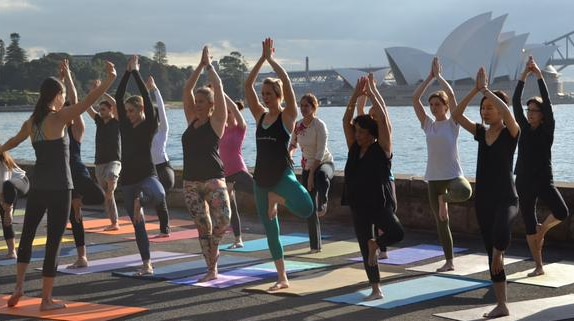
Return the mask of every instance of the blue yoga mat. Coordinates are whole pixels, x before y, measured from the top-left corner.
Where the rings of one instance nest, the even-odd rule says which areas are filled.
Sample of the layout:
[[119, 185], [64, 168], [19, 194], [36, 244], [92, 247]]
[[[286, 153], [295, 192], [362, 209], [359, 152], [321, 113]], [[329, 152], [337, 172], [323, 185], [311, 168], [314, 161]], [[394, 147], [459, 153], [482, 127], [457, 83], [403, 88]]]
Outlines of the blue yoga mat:
[[[442, 247], [437, 245], [421, 244], [415, 246], [402, 248], [394, 250], [388, 252], [389, 259], [379, 259], [378, 262], [382, 264], [395, 265], [405, 265], [421, 261], [432, 258], [443, 256], [444, 254]], [[467, 251], [469, 249], [456, 247], [452, 250], [456, 253]], [[363, 260], [361, 257], [348, 259], [355, 262], [362, 262]]]
[[[87, 246], [87, 254], [89, 255], [95, 253], [110, 251], [114, 251], [120, 248], [116, 245], [106, 244], [95, 244]], [[61, 249], [59, 257], [69, 257], [76, 256], [77, 252], [75, 247], [66, 247]], [[45, 248], [40, 250], [34, 251], [32, 253], [31, 262], [43, 260], [45, 255]], [[6, 259], [0, 261], [0, 266], [5, 266], [12, 265], [16, 263], [16, 259]]]
[[[154, 268], [154, 275], [138, 276], [134, 275], [133, 271], [122, 272], [118, 271], [112, 272], [112, 275], [117, 276], [159, 281], [173, 280], [192, 277], [205, 273], [207, 268], [204, 258], [199, 258], [192, 261], [157, 267]], [[259, 261], [259, 258], [233, 256], [229, 255], [222, 255], [219, 260], [218, 265], [219, 272], [225, 271]]]
[[485, 287], [491, 285], [490, 281], [477, 280], [443, 276], [428, 276], [411, 280], [384, 285], [383, 288], [384, 299], [369, 301], [362, 301], [371, 293], [371, 289], [361, 291], [349, 294], [327, 298], [325, 300], [331, 302], [352, 304], [383, 309], [388, 309], [433, 299], [465, 292]]
[[[276, 270], [273, 262], [268, 262], [239, 268], [226, 271], [220, 274], [223, 279], [227, 277], [232, 279], [223, 286], [225, 287], [243, 284], [245, 283], [272, 277], [276, 276]], [[285, 266], [288, 273], [293, 273], [308, 270], [317, 269], [330, 266], [327, 264], [284, 260]], [[198, 280], [198, 276], [169, 281], [170, 283], [182, 285], [194, 285]], [[219, 284], [214, 284], [213, 287], [224, 287]]]
[[[262, 238], [260, 239], [252, 240], [243, 242], [244, 246], [243, 248], [231, 249], [227, 249], [231, 244], [220, 245], [219, 249], [224, 251], [239, 252], [251, 252], [267, 250], [268, 249], [267, 238]], [[287, 246], [297, 244], [310, 242], [308, 236], [293, 235], [281, 235], [280, 239], [283, 246]]]

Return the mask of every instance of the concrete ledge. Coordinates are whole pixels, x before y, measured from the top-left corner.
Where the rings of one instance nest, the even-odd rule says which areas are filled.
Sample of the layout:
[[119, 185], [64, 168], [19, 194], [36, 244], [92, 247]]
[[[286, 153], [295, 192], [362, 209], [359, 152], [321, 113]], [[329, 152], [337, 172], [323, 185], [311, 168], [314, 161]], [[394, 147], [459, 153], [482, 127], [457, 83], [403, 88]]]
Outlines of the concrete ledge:
[[[420, 230], [435, 231], [436, 227], [428, 202], [426, 182], [422, 178], [405, 175], [396, 175], [396, 182], [398, 205], [398, 215], [402, 223], [406, 228]], [[450, 218], [450, 226], [453, 233], [461, 233], [475, 235], [479, 235], [474, 208], [474, 197], [465, 202], [449, 204]], [[352, 228], [350, 209], [346, 206], [340, 206], [344, 177], [342, 171], [337, 171], [332, 181], [328, 206], [328, 212], [324, 219], [329, 222], [334, 222], [347, 225]], [[574, 239], [574, 221], [571, 215], [567, 220], [554, 228], [547, 235], [547, 240], [571, 243]], [[176, 168], [176, 187], [169, 195], [168, 203], [170, 207], [185, 208], [185, 204], [182, 189], [181, 168]], [[256, 215], [255, 202], [250, 194], [237, 193], [237, 200], [241, 215]], [[574, 203], [574, 183], [556, 183], [568, 207], [572, 210]], [[513, 229], [514, 236], [523, 236], [525, 232], [522, 217], [517, 217]], [[543, 204], [539, 204], [538, 210], [539, 220], [543, 221], [550, 212]], [[26, 170], [31, 180], [33, 180], [33, 163], [20, 162], [21, 166]], [[280, 215], [282, 220], [299, 220], [294, 216], [289, 214], [286, 209], [280, 208]], [[116, 192], [117, 200], [121, 202], [121, 192]], [[93, 175], [93, 166], [88, 166], [90, 170]], [[470, 182], [474, 191], [474, 181]]]

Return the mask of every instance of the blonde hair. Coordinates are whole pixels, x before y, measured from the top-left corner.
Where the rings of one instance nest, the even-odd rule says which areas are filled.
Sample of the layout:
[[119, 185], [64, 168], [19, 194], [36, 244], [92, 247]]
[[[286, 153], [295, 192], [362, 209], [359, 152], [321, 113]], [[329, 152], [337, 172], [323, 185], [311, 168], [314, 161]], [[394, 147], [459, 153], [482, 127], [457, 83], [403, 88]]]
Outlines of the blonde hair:
[[446, 92], [442, 90], [432, 93], [429, 97], [428, 100], [429, 104], [432, 98], [437, 98], [444, 104], [448, 107], [449, 105], [449, 98]]
[[4, 163], [9, 170], [14, 170], [17, 166], [16, 162], [14, 160], [11, 156], [7, 151], [0, 153], [0, 162]]
[[142, 96], [136, 95], [130, 97], [126, 100], [125, 104], [130, 104], [140, 111], [142, 110], [144, 106], [144, 102]]
[[209, 87], [203, 86], [205, 87], [201, 87], [195, 90], [195, 94], [201, 94], [205, 95], [209, 103], [214, 103], [214, 94], [213, 90]]
[[273, 90], [277, 97], [279, 97], [282, 101], [283, 97], [283, 93], [282, 88], [283, 88], [283, 84], [281, 80], [277, 78], [266, 78], [263, 82], [264, 85], [267, 84], [272, 86]]

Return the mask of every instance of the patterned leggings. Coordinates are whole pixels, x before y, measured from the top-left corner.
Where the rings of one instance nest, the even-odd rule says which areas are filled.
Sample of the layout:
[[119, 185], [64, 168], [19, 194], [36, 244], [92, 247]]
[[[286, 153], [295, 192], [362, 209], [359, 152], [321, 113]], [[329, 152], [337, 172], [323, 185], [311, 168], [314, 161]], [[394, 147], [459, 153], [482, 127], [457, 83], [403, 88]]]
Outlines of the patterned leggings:
[[211, 179], [204, 181], [183, 181], [185, 202], [188, 210], [197, 227], [200, 239], [213, 236], [215, 243], [219, 243], [219, 241], [224, 234], [230, 222], [230, 217], [231, 213], [230, 206], [230, 199], [227, 190], [225, 179]]

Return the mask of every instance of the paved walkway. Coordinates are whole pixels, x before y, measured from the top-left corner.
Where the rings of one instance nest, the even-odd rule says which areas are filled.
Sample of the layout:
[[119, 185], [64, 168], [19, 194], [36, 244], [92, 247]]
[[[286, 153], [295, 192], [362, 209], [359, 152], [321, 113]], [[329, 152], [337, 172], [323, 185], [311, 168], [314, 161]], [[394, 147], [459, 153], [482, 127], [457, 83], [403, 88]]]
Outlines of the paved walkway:
[[[387, 310], [327, 302], [322, 299], [368, 288], [368, 283], [364, 283], [342, 289], [300, 297], [289, 297], [244, 292], [244, 288], [260, 282], [224, 289], [217, 289], [175, 285], [165, 282], [155, 282], [112, 276], [110, 271], [79, 276], [58, 274], [54, 295], [58, 299], [148, 308], [150, 312], [122, 320], [199, 320], [203, 321], [244, 320], [356, 320], [444, 320], [433, 316], [433, 313], [446, 312], [492, 304], [495, 300], [492, 289], [486, 288]], [[516, 301], [574, 293], [574, 284], [555, 289], [514, 283], [509, 283], [508, 301]], [[118, 245], [119, 251], [89, 254], [89, 259], [93, 260], [138, 253], [135, 241], [125, 241], [124, 236], [110, 236], [87, 233], [87, 243]], [[323, 226], [323, 233], [332, 237], [324, 242], [352, 239], [354, 235], [351, 225], [333, 221], [326, 217]], [[201, 253], [197, 239], [151, 244], [153, 251], [167, 251], [187, 253]], [[548, 262], [564, 260], [574, 263], [574, 246], [565, 247], [547, 243], [545, 255]], [[41, 291], [41, 273], [33, 269], [41, 266], [41, 261], [30, 264], [26, 285], [26, 295], [39, 298]], [[245, 241], [264, 237], [263, 229], [253, 213], [242, 217]], [[0, 293], [11, 294], [15, 280], [15, 265], [0, 266]], [[436, 235], [413, 231], [407, 231], [406, 238], [398, 247], [410, 246], [423, 243], [437, 244]], [[469, 248], [471, 253], [483, 253], [481, 239], [455, 234], [455, 246]], [[282, 233], [306, 232], [306, 225], [292, 217], [282, 216]], [[419, 272], [403, 271], [400, 274], [383, 282], [383, 292], [386, 284], [417, 278], [425, 274]], [[530, 257], [525, 242], [521, 240], [514, 240], [507, 254]], [[355, 254], [321, 260], [307, 260], [314, 262], [328, 263], [335, 266], [349, 264], [347, 258], [359, 256]], [[507, 266], [507, 275], [533, 267], [532, 261], [523, 261]], [[172, 209], [171, 218], [188, 219], [188, 215], [182, 209]], [[245, 253], [251, 257], [269, 259], [268, 251]], [[480, 272], [469, 276], [477, 279], [488, 280], [488, 273]], [[104, 218], [103, 213], [87, 212], [89, 218]], [[60, 259], [60, 264], [72, 263], [75, 258], [67, 257]], [[0, 320], [25, 320], [4, 315], [0, 315]], [[294, 274], [290, 278], [314, 273], [308, 271]], [[232, 234], [228, 234], [223, 243], [233, 242]], [[38, 230], [38, 235], [45, 235], [43, 224]], [[288, 248], [306, 248], [305, 244]], [[161, 266], [166, 263], [157, 262], [155, 266]], [[71, 231], [66, 231], [67, 236], [71, 237]], [[17, 225], [16, 230], [21, 230], [21, 225]], [[16, 221], [21, 221], [22, 217], [16, 217]], [[389, 270], [383, 265], [382, 271]], [[183, 228], [173, 228], [177, 231]]]

